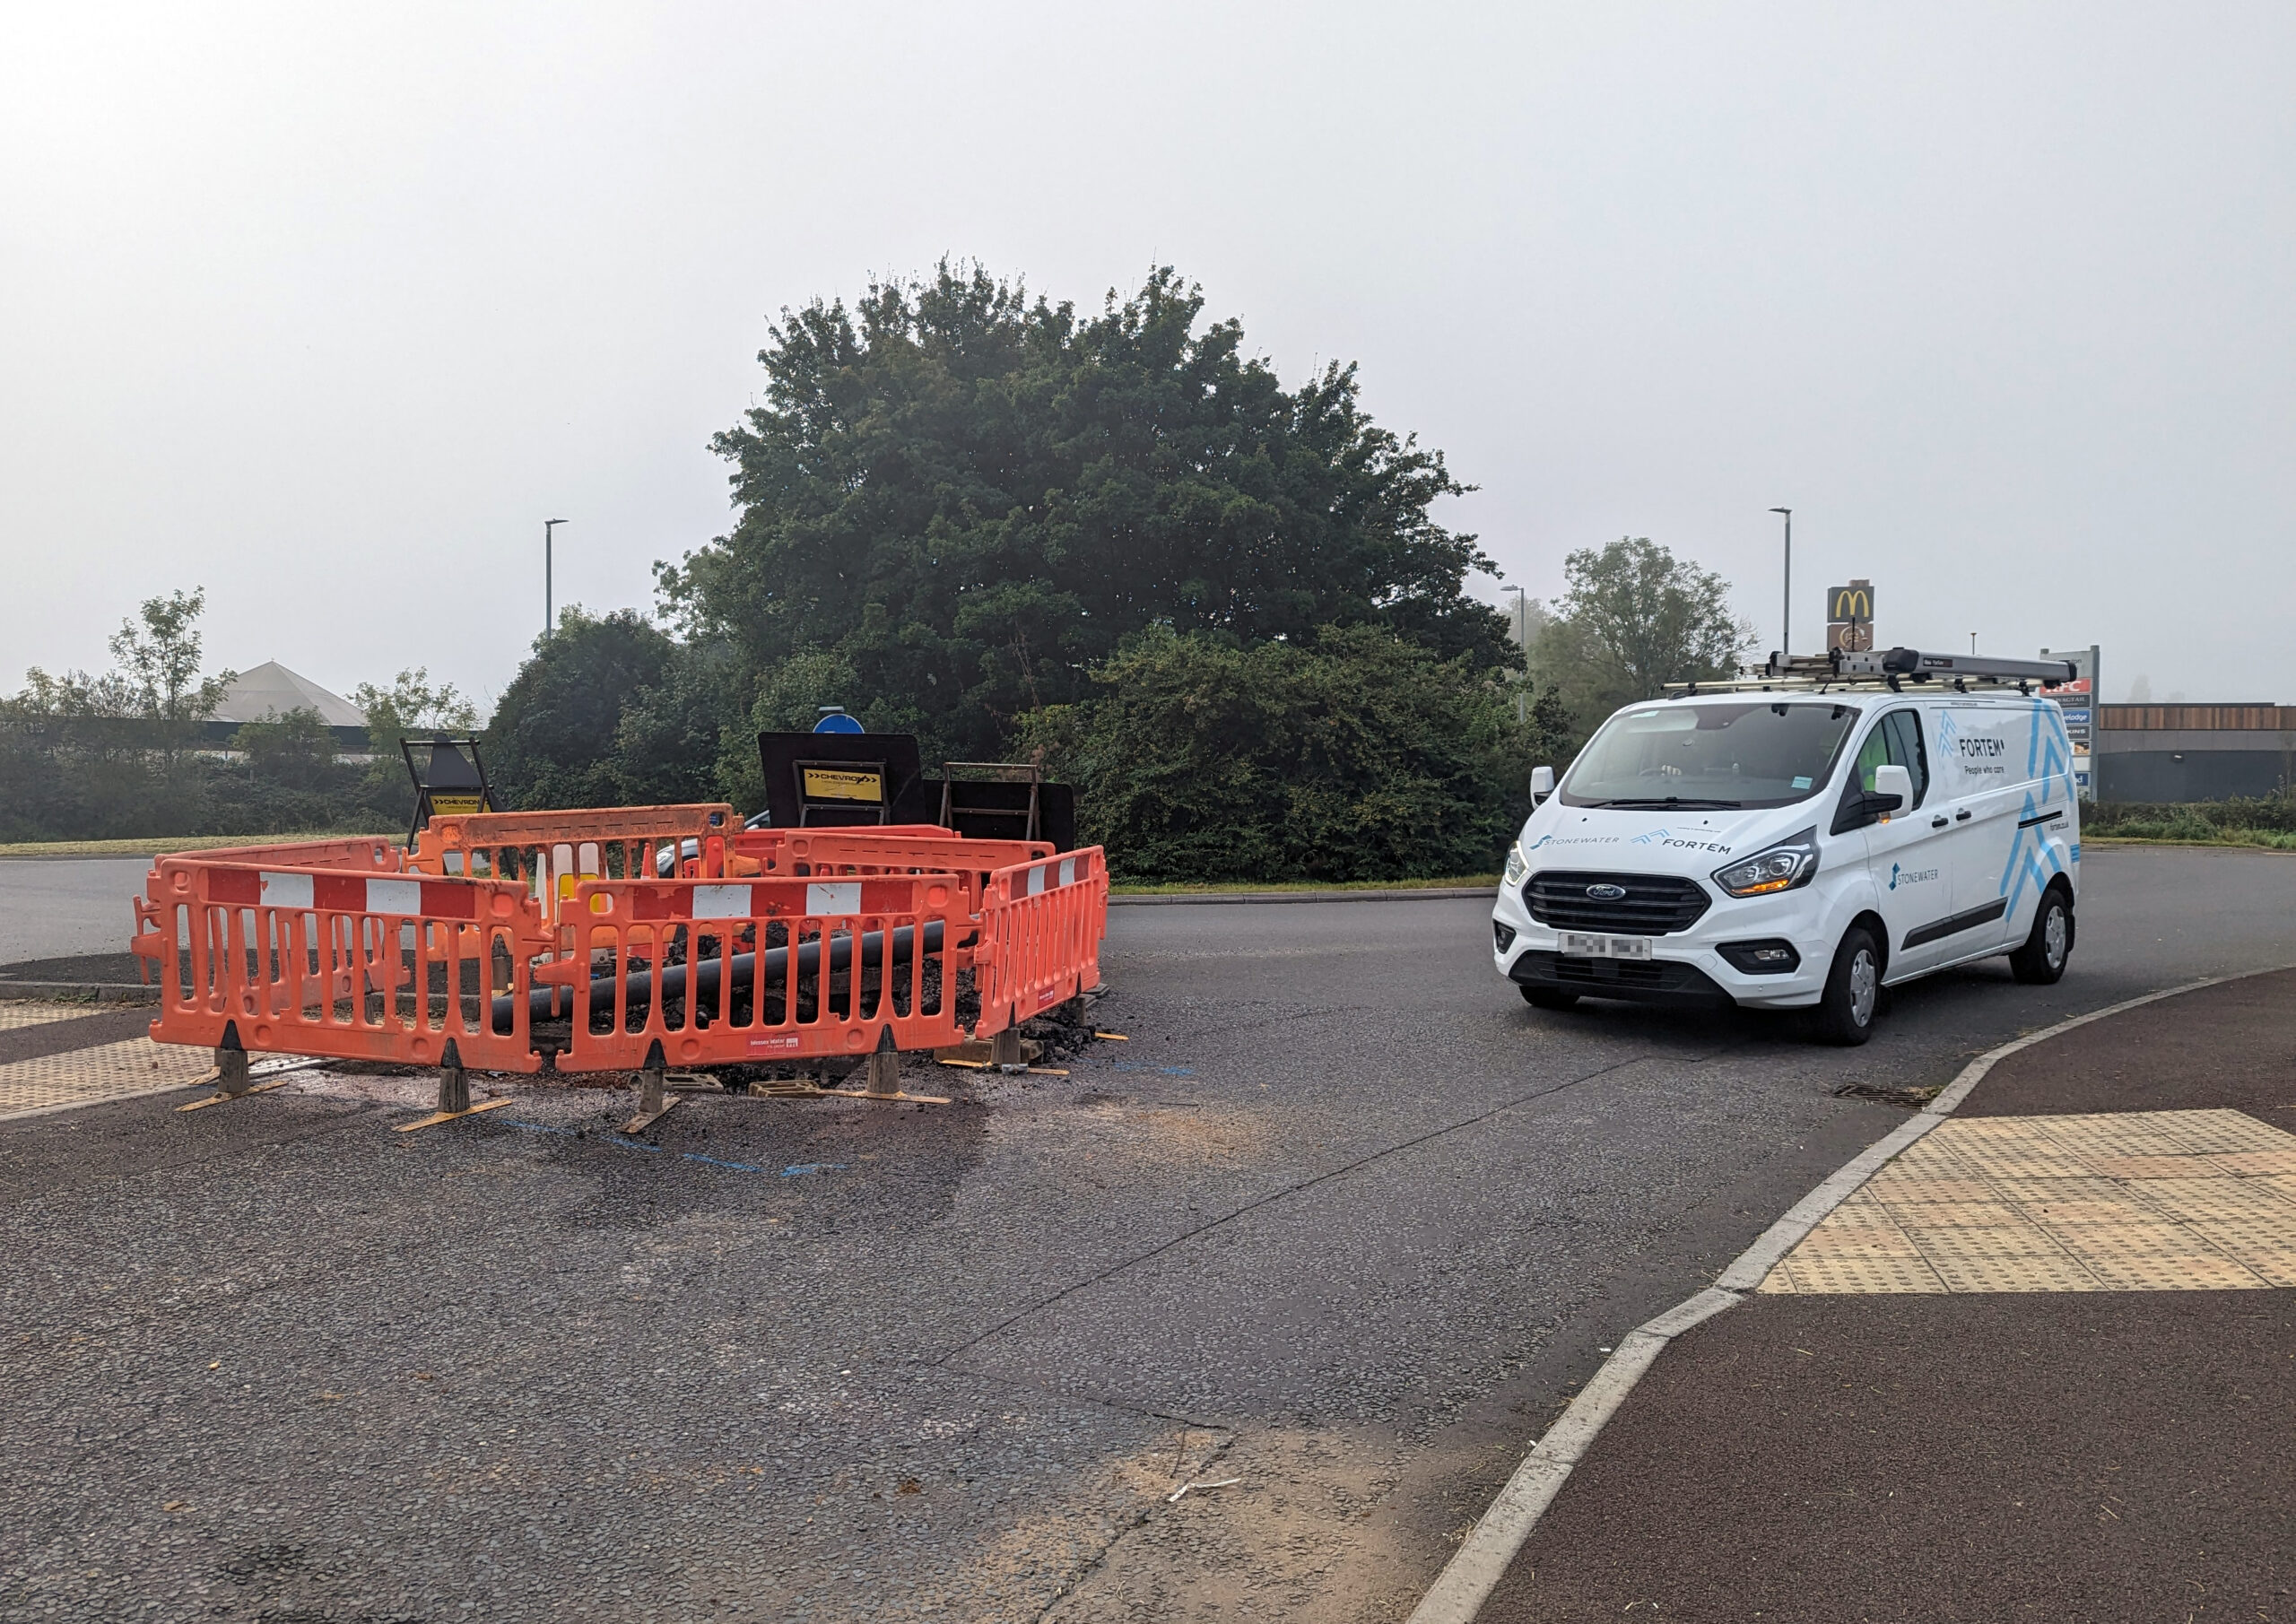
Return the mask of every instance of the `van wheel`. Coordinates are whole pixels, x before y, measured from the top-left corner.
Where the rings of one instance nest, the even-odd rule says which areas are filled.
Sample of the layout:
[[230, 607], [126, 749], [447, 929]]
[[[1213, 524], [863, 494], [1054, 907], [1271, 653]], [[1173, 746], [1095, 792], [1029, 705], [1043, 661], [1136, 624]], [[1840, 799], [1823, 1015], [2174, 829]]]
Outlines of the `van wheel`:
[[2045, 891], [2031, 931], [2025, 943], [2008, 956], [2013, 977], [2018, 982], [2031, 985], [2051, 985], [2062, 978], [2074, 942], [2074, 931], [2073, 910], [2063, 890], [2054, 886]]
[[1519, 986], [1519, 990], [1525, 1001], [1535, 1008], [1550, 1011], [1567, 1011], [1575, 1007], [1579, 1000], [1579, 994], [1557, 988], [1530, 986]]
[[1861, 925], [1847, 931], [1837, 951], [1820, 1003], [1811, 1012], [1812, 1034], [1823, 1041], [1844, 1046], [1863, 1045], [1871, 1037], [1878, 1008], [1880, 991], [1880, 953], [1872, 934]]

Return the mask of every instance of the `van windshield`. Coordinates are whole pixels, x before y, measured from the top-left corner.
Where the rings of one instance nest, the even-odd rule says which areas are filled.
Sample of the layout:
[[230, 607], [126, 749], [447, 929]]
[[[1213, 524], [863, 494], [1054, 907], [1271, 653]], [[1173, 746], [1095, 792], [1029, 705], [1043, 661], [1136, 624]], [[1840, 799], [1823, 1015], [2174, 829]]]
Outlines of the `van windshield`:
[[1560, 790], [1565, 805], [1650, 809], [1750, 808], [1783, 806], [1810, 797], [1823, 786], [1859, 712], [1857, 707], [1831, 703], [1758, 701], [1741, 704], [1654, 704], [1629, 708], [1607, 722], [1573, 763]]

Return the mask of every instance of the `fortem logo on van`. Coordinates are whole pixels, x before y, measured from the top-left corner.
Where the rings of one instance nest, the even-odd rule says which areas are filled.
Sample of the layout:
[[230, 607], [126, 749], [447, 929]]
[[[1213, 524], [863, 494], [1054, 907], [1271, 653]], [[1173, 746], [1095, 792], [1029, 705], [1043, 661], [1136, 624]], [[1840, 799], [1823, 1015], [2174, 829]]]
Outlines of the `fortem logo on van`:
[[1909, 886], [1937, 880], [1942, 871], [1935, 868], [1919, 871], [1903, 871], [1898, 864], [1892, 863], [1888, 890], [1894, 891], [1902, 883]]
[[1670, 829], [1662, 828], [1631, 838], [1629, 843], [1639, 846], [1656, 843], [1666, 847], [1705, 851], [1727, 855], [1732, 848], [1726, 845], [1685, 837], [1675, 837]]

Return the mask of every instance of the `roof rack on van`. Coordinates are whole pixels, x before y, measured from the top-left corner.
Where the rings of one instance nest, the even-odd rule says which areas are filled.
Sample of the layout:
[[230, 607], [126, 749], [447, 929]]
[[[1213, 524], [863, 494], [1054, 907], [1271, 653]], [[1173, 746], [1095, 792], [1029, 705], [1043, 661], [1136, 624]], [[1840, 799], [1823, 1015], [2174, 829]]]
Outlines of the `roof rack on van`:
[[2074, 663], [2066, 660], [2022, 660], [1975, 655], [1930, 654], [1905, 647], [1879, 651], [1833, 651], [1820, 656], [1790, 656], [1772, 651], [1763, 665], [1745, 667], [1738, 678], [1713, 682], [1665, 684], [1670, 699], [1706, 692], [1880, 687], [1901, 692], [1904, 684], [1940, 683], [1966, 693], [1972, 687], [2014, 686], [2020, 693], [2031, 693], [2034, 687], [2066, 683], [2077, 678]]

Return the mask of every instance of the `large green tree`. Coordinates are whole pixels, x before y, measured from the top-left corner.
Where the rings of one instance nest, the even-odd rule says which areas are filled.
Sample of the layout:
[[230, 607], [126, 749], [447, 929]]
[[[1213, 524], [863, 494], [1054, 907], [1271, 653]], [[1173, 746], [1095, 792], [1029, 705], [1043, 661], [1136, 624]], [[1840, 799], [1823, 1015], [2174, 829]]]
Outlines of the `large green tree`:
[[618, 750], [620, 729], [635, 696], [666, 685], [678, 653], [670, 638], [632, 610], [595, 618], [570, 605], [561, 615], [554, 634], [537, 638], [533, 654], [504, 691], [484, 735], [491, 774], [507, 803], [519, 808], [580, 808], [628, 803]]
[[874, 729], [918, 732], [931, 754], [993, 758], [1010, 748], [1019, 717], [1086, 695], [1089, 672], [1129, 634], [1156, 625], [1247, 647], [1274, 638], [1311, 639], [1324, 624], [1371, 626], [1477, 669], [1515, 663], [1501, 614], [1464, 595], [1467, 574], [1492, 568], [1470, 536], [1446, 529], [1431, 512], [1439, 497], [1463, 492], [1439, 454], [1374, 424], [1361, 407], [1354, 369], [1333, 364], [1289, 392], [1265, 363], [1248, 356], [1239, 323], [1202, 323], [1203, 294], [1164, 267], [1090, 321], [1015, 284], [944, 263], [929, 281], [873, 285], [854, 307], [820, 302], [785, 315], [766, 351], [767, 398], [715, 445], [731, 462], [739, 519], [731, 534], [660, 570], [664, 598], [693, 638], [728, 647], [765, 722], [822, 702], [845, 704]]
[[1727, 582], [1647, 538], [1622, 538], [1601, 548], [1577, 550], [1565, 557], [1566, 593], [1552, 605], [1552, 615], [1537, 631], [1530, 655], [1531, 675], [1543, 692], [1557, 694], [1584, 734], [1618, 706], [1654, 697], [1669, 682], [1716, 680], [1732, 673], [1753, 639], [1752, 629], [1731, 611]]

